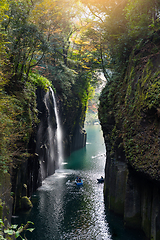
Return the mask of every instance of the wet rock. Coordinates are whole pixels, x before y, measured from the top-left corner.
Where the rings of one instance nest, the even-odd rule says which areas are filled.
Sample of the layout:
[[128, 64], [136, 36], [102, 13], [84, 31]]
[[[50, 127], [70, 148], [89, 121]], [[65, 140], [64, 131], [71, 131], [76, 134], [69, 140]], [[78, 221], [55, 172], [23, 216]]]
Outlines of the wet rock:
[[28, 197], [27, 196], [23, 196], [25, 197], [22, 197], [21, 202], [21, 209], [24, 210], [28, 210], [32, 208], [33, 207], [32, 203]]

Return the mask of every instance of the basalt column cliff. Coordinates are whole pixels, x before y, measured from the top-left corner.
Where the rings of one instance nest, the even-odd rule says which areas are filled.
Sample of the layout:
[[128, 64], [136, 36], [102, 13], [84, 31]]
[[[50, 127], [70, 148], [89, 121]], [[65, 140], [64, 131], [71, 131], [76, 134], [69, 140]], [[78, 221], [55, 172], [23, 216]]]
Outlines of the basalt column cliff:
[[139, 44], [135, 48], [130, 55], [129, 62], [127, 66], [122, 73], [118, 74], [113, 73], [110, 81], [106, 85], [101, 94], [99, 110], [99, 116], [104, 136], [107, 154], [105, 173], [105, 197], [110, 209], [117, 213], [122, 215], [126, 225], [137, 229], [142, 229], [146, 235], [148, 239], [152, 239], [156, 240], [160, 239], [160, 146], [160, 56], [159, 52], [160, 46], [160, 32], [156, 32], [148, 39], [144, 40]]

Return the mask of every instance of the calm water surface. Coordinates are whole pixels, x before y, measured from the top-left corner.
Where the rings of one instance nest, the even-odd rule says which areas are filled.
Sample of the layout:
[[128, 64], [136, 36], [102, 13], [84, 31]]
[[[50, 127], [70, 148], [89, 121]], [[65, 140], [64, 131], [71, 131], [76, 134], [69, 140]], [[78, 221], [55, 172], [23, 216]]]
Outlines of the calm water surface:
[[[104, 203], [103, 190], [103, 184], [98, 184], [96, 179], [103, 175], [104, 177], [105, 159], [105, 147], [100, 126], [86, 126], [87, 134], [87, 143], [86, 147], [73, 153], [69, 158], [65, 159], [62, 169], [59, 170], [53, 175], [44, 180], [42, 187], [39, 188], [32, 197], [32, 201], [34, 206], [30, 212], [26, 213], [21, 213], [17, 218], [13, 219], [13, 223], [20, 222], [26, 223], [29, 220], [34, 222], [35, 229], [31, 235], [29, 232], [28, 239], [31, 240], [85, 240], [89, 239], [102, 240], [143, 240], [144, 236], [141, 234], [124, 228], [122, 219], [108, 212], [107, 208]], [[77, 175], [83, 179], [84, 184], [80, 187], [76, 186], [74, 181]]]

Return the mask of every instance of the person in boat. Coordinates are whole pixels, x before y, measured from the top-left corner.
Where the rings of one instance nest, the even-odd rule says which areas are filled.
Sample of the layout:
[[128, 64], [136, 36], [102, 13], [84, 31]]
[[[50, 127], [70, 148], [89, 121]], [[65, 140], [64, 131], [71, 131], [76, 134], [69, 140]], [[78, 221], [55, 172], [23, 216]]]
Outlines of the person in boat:
[[81, 182], [81, 178], [79, 177], [77, 177], [77, 182]]
[[101, 179], [103, 179], [103, 176], [101, 176]]

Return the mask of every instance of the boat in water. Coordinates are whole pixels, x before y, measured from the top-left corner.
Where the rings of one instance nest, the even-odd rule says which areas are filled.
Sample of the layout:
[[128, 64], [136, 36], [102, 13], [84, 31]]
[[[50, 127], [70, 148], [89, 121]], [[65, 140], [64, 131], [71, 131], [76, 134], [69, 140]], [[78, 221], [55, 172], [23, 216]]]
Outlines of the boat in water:
[[102, 177], [98, 179], [97, 178], [98, 183], [103, 183], [104, 182], [104, 178]]
[[83, 185], [83, 180], [81, 179], [75, 179], [75, 181], [76, 185], [80, 185], [78, 186]]

